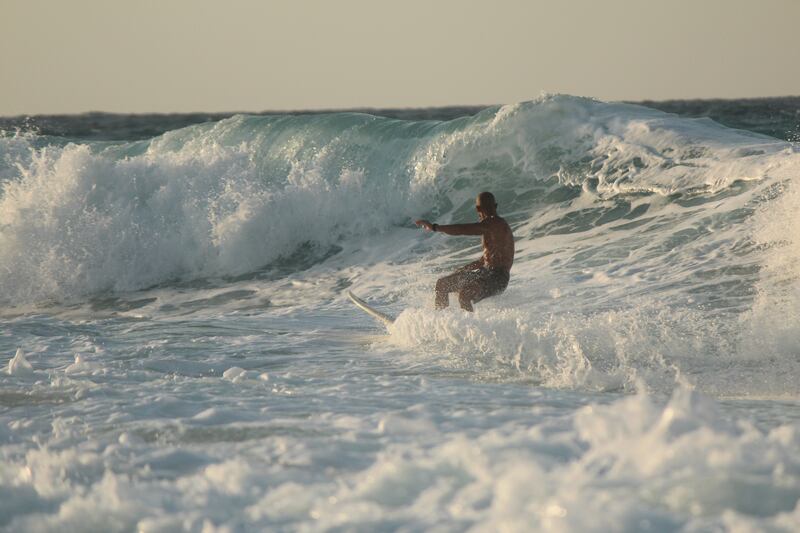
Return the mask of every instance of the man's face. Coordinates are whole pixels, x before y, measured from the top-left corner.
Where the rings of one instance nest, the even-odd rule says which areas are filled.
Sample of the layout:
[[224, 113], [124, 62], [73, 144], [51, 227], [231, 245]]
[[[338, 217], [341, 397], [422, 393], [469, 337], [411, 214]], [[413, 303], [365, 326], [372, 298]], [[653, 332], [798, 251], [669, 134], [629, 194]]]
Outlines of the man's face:
[[478, 204], [476, 204], [476, 210], [478, 214], [479, 218], [479, 220], [484, 220], [486, 216], [482, 206]]

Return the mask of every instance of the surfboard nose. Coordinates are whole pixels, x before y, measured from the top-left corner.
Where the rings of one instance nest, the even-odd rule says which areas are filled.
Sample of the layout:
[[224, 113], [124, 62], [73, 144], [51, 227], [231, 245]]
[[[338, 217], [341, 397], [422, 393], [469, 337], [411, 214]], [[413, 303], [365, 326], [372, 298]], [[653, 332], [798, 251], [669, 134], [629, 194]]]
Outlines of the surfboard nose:
[[348, 290], [347, 294], [350, 300], [358, 307], [387, 326], [391, 324], [395, 321], [395, 318], [372, 307], [367, 302], [355, 295], [352, 291]]

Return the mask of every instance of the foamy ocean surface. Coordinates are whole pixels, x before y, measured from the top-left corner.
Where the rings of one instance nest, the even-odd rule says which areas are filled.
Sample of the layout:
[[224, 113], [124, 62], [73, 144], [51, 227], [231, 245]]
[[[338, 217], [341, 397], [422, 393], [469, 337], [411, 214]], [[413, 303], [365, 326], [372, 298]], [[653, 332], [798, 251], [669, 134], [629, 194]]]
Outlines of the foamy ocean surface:
[[[389, 116], [351, 113], [209, 117], [54, 117], [51, 121], [5, 123], [0, 143], [0, 529], [6, 531], [798, 531], [800, 525], [800, 150], [793, 142], [800, 110], [778, 106], [782, 123], [752, 102], [729, 102], [707, 119], [690, 103], [671, 102], [669, 109], [549, 95], [530, 102], [483, 109], [413, 110]], [[422, 232], [411, 221], [422, 216], [442, 223], [475, 220], [474, 195], [482, 190], [493, 191], [516, 236], [517, 256], [507, 292], [476, 305], [476, 313], [432, 310], [434, 280], [480, 255], [478, 239]], [[346, 300], [347, 288], [399, 317], [388, 331]]]

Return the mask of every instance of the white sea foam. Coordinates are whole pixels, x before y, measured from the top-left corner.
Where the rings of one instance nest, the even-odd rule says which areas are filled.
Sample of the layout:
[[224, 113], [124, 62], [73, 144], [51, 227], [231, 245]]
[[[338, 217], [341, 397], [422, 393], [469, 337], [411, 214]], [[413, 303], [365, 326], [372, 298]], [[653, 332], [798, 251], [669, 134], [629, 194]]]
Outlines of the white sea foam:
[[22, 349], [23, 348], [18, 348], [13, 358], [9, 360], [7, 370], [8, 375], [32, 375], [34, 371], [32, 365], [27, 360]]
[[772, 200], [765, 202], [758, 214], [754, 240], [762, 250], [763, 264], [757, 289], [757, 295], [751, 310], [742, 317], [742, 326], [748, 333], [748, 353], [794, 360], [800, 351], [800, 216], [797, 211], [800, 206], [800, 193], [795, 179], [776, 184], [767, 196]]
[[105, 370], [100, 363], [88, 361], [85, 356], [76, 353], [74, 362], [64, 369], [64, 373], [68, 375], [75, 374], [95, 374], [103, 372]]
[[[120, 439], [119, 445], [95, 443], [82, 450], [37, 449], [7, 462], [0, 476], [4, 488], [5, 526], [8, 531], [103, 528], [107, 531], [185, 529], [208, 527], [236, 530], [246, 521], [250, 527], [325, 530], [333, 528], [389, 528], [400, 524], [415, 528], [473, 528], [477, 530], [638, 531], [645, 529], [794, 528], [800, 526], [796, 503], [800, 495], [800, 440], [796, 427], [780, 426], [766, 433], [746, 423], [728, 421], [712, 400], [680, 387], [665, 405], [644, 394], [622, 398], [608, 405], [588, 405], [570, 415], [547, 418], [524, 416], [475, 435], [454, 431], [440, 434], [431, 423], [409, 425], [399, 413], [372, 430], [375, 438], [390, 431], [416, 434], [416, 439], [394, 442], [366, 462], [340, 458], [340, 445], [315, 450], [309, 466], [333, 464], [339, 480], [291, 478], [302, 438], [275, 437], [246, 447], [237, 458], [226, 458], [221, 447], [212, 456], [173, 451], [164, 465], [174, 469], [178, 461], [186, 467], [163, 479], [144, 471], [126, 474], [133, 449], [145, 454], [152, 444]], [[417, 420], [433, 414], [417, 408]], [[230, 504], [243, 511], [230, 514]]]

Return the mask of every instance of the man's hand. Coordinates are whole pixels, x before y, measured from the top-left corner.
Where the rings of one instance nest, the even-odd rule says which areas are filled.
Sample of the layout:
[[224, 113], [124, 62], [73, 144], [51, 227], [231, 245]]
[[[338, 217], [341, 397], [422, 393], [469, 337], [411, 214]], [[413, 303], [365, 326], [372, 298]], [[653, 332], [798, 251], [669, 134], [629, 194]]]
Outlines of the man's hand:
[[426, 220], [420, 219], [415, 222], [415, 224], [419, 227], [421, 227], [428, 231], [433, 231], [433, 224]]

